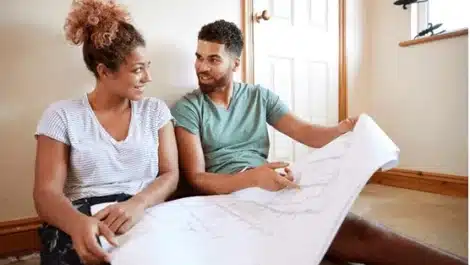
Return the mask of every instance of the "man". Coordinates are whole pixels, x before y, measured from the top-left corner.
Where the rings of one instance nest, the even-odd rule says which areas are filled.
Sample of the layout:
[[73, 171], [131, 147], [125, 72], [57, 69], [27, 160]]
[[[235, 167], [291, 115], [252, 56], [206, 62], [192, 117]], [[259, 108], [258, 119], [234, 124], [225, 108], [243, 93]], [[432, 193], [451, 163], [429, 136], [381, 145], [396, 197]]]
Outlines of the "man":
[[[280, 162], [267, 163], [269, 147], [267, 128], [268, 124], [295, 140], [309, 146], [319, 148], [346, 132], [352, 129], [356, 121], [355, 118], [348, 119], [333, 127], [326, 127], [309, 124], [296, 117], [286, 106], [276, 94], [260, 86], [233, 82], [233, 73], [238, 69], [243, 45], [242, 33], [235, 24], [221, 20], [202, 26], [198, 36], [195, 67], [199, 83], [199, 89], [185, 95], [172, 109], [172, 113], [176, 120], [176, 134], [180, 157], [181, 171], [194, 189], [203, 194], [226, 194], [245, 188], [256, 186], [272, 191], [295, 185], [286, 163]], [[405, 238], [377, 225], [368, 222], [350, 213], [340, 228], [327, 253], [328, 257], [336, 260], [372, 264], [414, 265], [419, 264], [467, 264], [464, 260]]]

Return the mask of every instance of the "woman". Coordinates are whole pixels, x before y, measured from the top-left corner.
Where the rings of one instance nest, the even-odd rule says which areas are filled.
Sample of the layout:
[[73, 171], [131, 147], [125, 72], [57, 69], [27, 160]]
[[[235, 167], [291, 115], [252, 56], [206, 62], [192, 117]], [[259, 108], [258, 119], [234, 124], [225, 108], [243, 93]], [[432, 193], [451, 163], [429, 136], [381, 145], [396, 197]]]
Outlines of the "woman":
[[[45, 223], [39, 231], [42, 243], [41, 264], [90, 264], [109, 262], [109, 255], [99, 245], [98, 236], [103, 236], [112, 244], [116, 245], [113, 235], [125, 233], [142, 217], [145, 209], [166, 200], [176, 190], [178, 179], [178, 159], [171, 114], [164, 102], [158, 99], [143, 97], [144, 85], [151, 81], [148, 69], [150, 63], [145, 56], [145, 40], [129, 21], [129, 16], [126, 10], [111, 1], [83, 0], [74, 2], [65, 24], [66, 38], [77, 45], [83, 44], [83, 54], [86, 67], [96, 76], [96, 85], [93, 91], [73, 100], [64, 100], [51, 104], [43, 114], [36, 129], [37, 146], [34, 199], [37, 212]], [[106, 202], [117, 202], [91, 216], [90, 205]]]

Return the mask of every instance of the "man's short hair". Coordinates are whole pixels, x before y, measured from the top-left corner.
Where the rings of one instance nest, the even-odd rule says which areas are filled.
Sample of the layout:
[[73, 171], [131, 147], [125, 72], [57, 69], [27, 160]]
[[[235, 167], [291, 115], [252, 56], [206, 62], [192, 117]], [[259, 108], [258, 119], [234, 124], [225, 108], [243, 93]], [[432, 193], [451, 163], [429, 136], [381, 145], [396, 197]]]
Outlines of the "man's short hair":
[[223, 44], [228, 51], [240, 58], [242, 52], [244, 43], [243, 39], [243, 35], [241, 31], [235, 23], [223, 20], [217, 20], [203, 26], [199, 32], [198, 39], [201, 40]]

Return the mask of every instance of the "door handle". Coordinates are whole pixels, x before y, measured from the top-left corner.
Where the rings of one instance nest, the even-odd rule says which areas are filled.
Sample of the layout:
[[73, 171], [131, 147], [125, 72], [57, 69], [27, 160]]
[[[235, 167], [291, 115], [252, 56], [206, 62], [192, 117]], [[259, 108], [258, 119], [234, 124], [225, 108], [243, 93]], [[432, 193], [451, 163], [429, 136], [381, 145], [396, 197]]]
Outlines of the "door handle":
[[262, 10], [264, 11], [255, 13], [254, 18], [254, 20], [258, 23], [260, 23], [261, 18], [262, 19], [267, 21], [268, 20], [272, 17], [271, 16], [268, 11], [269, 10]]

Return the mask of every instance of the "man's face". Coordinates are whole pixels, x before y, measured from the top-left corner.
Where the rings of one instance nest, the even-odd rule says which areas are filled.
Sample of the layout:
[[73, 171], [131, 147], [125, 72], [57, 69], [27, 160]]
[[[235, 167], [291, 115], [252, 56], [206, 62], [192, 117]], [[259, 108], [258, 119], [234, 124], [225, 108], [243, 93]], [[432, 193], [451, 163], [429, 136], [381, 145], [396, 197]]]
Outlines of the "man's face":
[[236, 71], [239, 64], [239, 59], [227, 52], [223, 44], [199, 40], [197, 46], [195, 67], [200, 89], [204, 93], [212, 93], [232, 83], [233, 73]]

